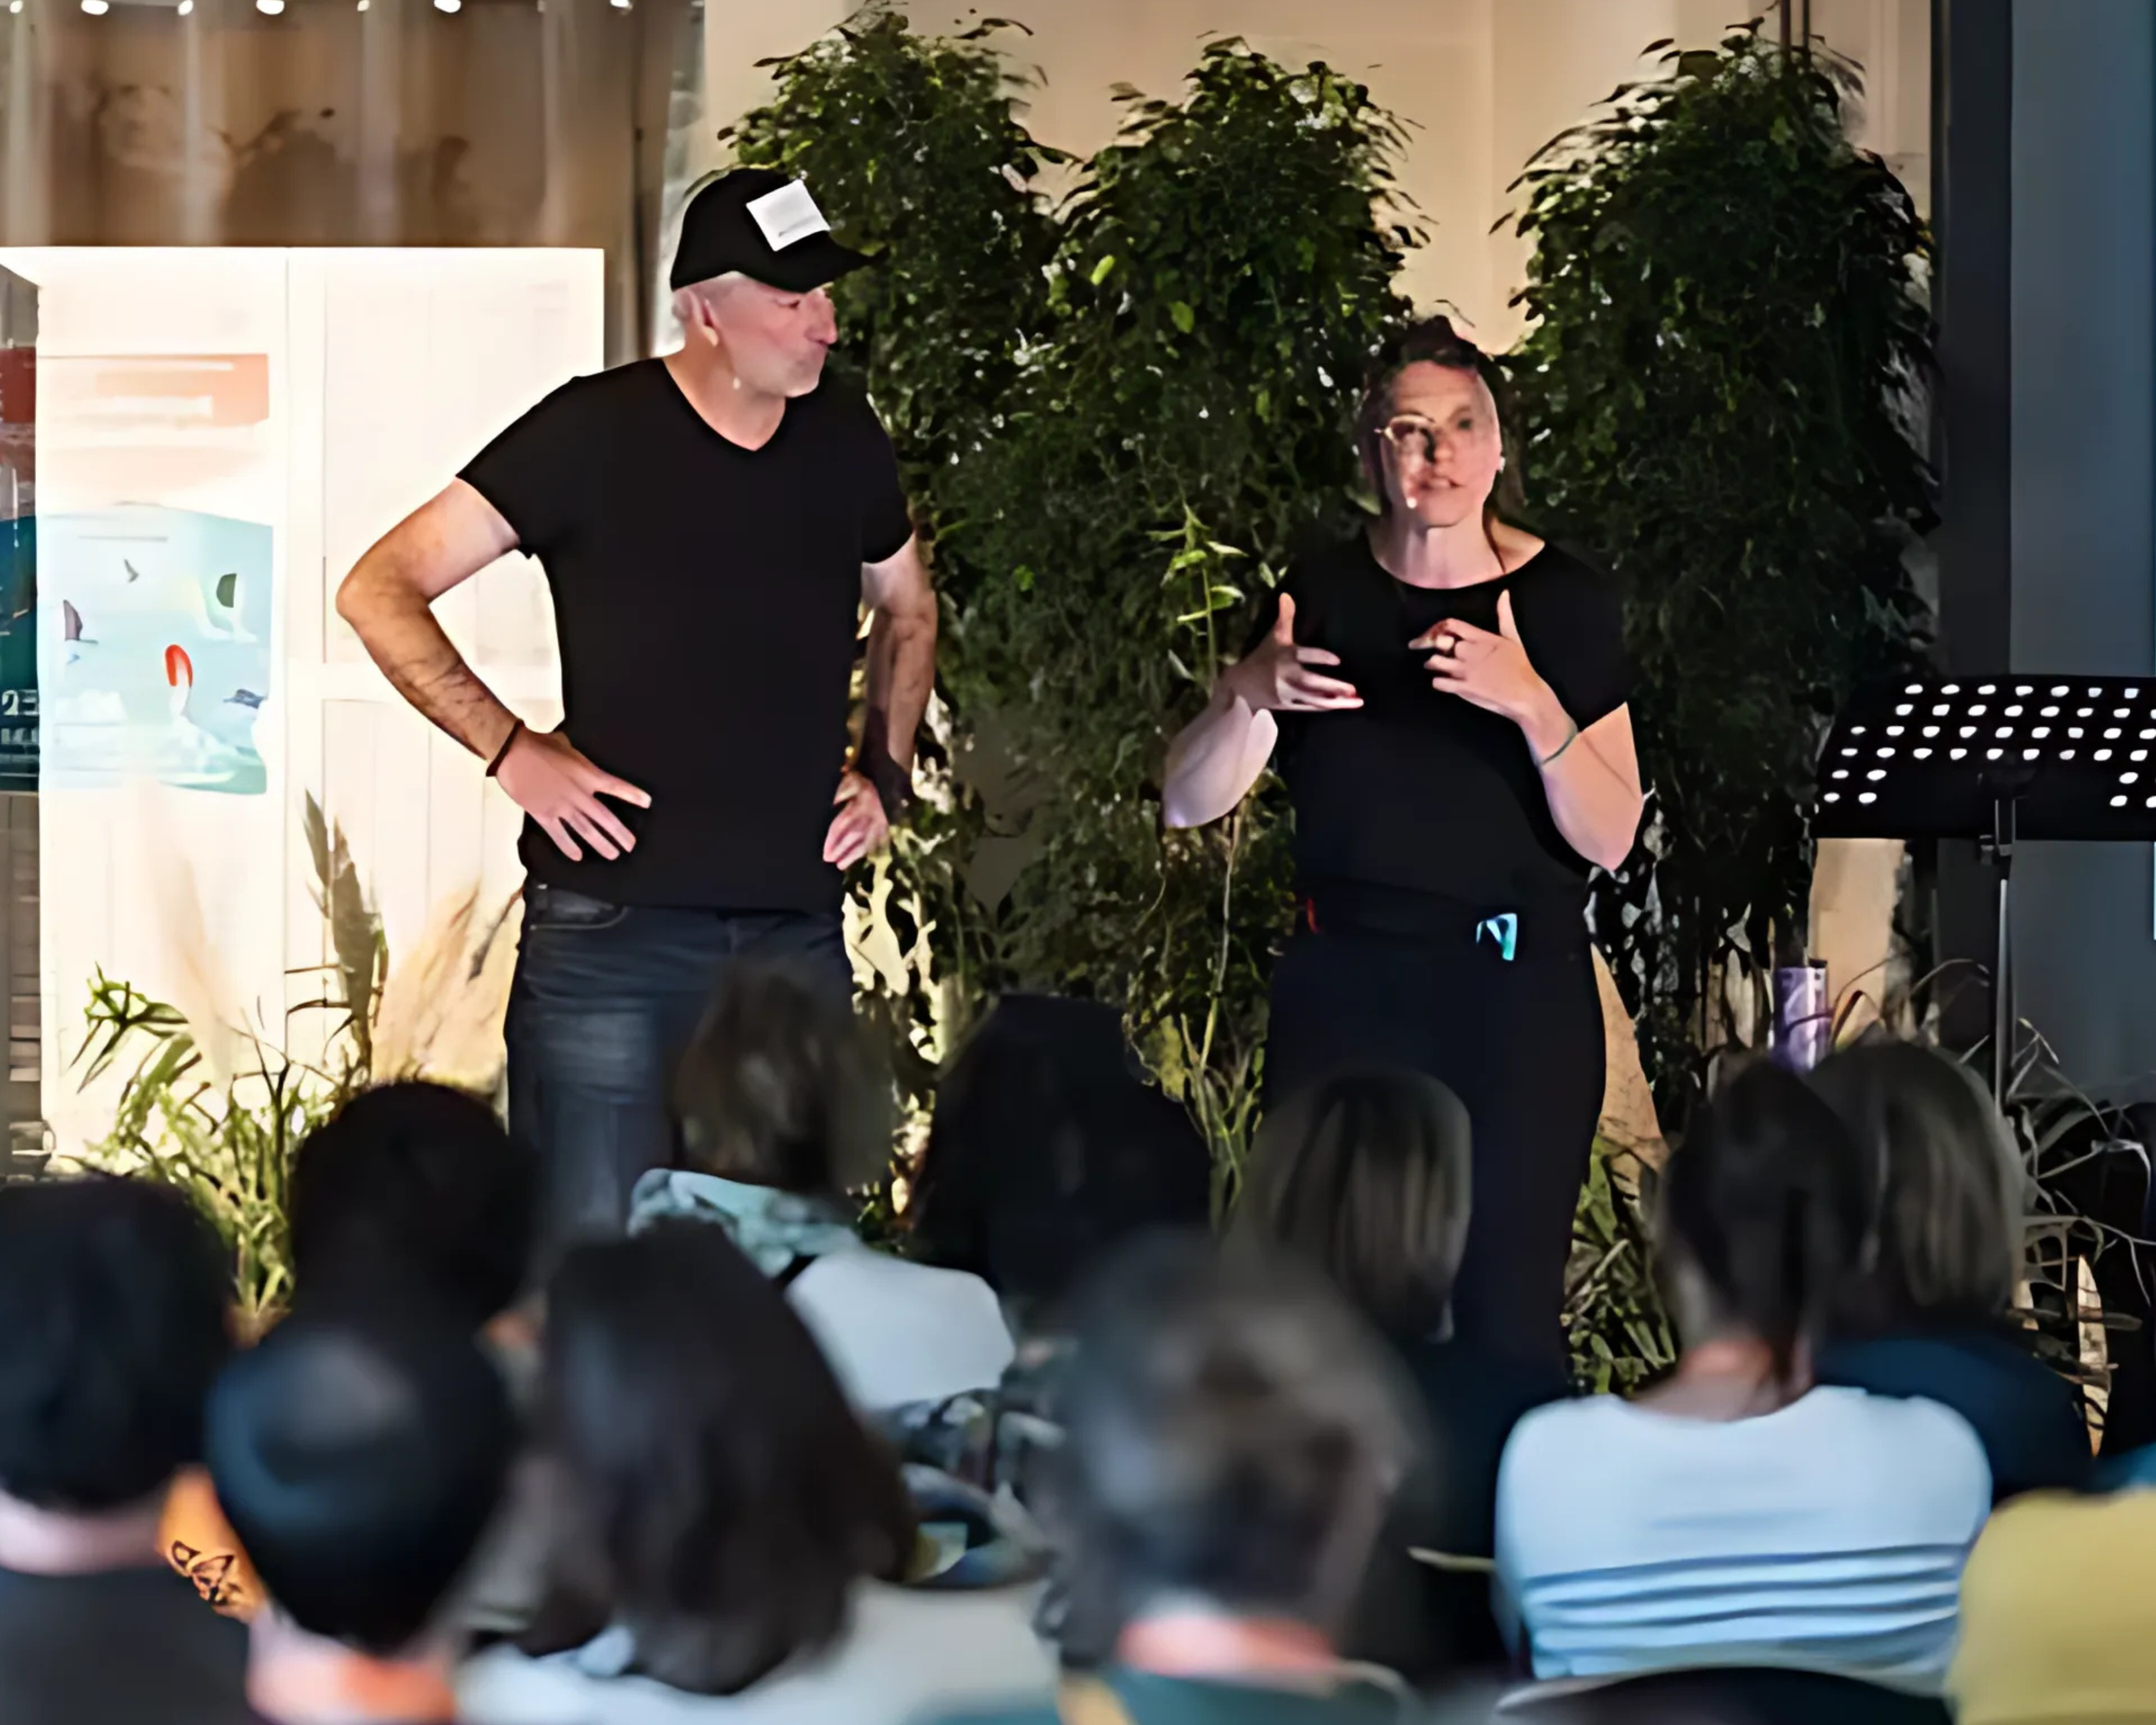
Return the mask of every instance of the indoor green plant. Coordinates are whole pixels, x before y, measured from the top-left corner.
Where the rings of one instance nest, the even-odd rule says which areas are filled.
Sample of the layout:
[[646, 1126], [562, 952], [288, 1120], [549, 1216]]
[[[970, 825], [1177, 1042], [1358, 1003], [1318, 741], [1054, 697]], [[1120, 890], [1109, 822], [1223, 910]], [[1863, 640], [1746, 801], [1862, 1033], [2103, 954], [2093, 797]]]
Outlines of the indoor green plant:
[[[501, 1028], [516, 944], [516, 903], [482, 914], [476, 887], [445, 900], [405, 961], [393, 969], [381, 924], [343, 837], [309, 797], [305, 823], [332, 963], [322, 967], [323, 992], [285, 1016], [322, 1015], [317, 1055], [304, 1057], [213, 991], [192, 990], [186, 1010], [98, 973], [85, 1012], [88, 1034], [74, 1061], [85, 1088], [129, 1057], [109, 1132], [83, 1157], [88, 1165], [169, 1183], [186, 1193], [213, 1223], [231, 1254], [236, 1307], [243, 1324], [259, 1328], [286, 1302], [291, 1285], [285, 1214], [291, 1159], [308, 1132], [369, 1082], [423, 1076], [490, 1094], [501, 1073]], [[180, 952], [181, 969], [196, 979], [215, 974], [199, 952]], [[199, 915], [181, 906], [181, 945], [201, 940]]]
[[[1250, 1125], [1260, 1076], [1264, 971], [1285, 921], [1286, 836], [1276, 791], [1206, 833], [1163, 834], [1156, 783], [1166, 738], [1202, 701], [1301, 536], [1343, 522], [1356, 477], [1349, 428], [1355, 383], [1386, 326], [1406, 310], [1392, 284], [1411, 233], [1388, 212], [1399, 129], [1363, 87], [1322, 66], [1288, 69], [1231, 40], [1210, 44], [1178, 101], [1121, 90], [1126, 122], [1059, 205], [1014, 203], [1047, 154], [1023, 131], [989, 47], [914, 36], [896, 13], [874, 8], [822, 46], [779, 66], [777, 99], [736, 129], [741, 157], [813, 171], [844, 238], [886, 247], [896, 270], [908, 244], [962, 254], [952, 270], [1001, 272], [1001, 299], [970, 275], [957, 320], [890, 285], [841, 307], [847, 355], [866, 372], [909, 468], [946, 604], [937, 711], [924, 771], [929, 806], [857, 896], [882, 1003], [900, 1007], [909, 1050], [933, 1059], [979, 1003], [1009, 988], [1049, 988], [1106, 998], [1126, 1009], [1140, 1051], [1201, 1122], [1229, 1171]], [[925, 384], [885, 399], [900, 350]], [[956, 234], [940, 228], [947, 200], [966, 213]]]
[[1786, 53], [1750, 30], [1711, 50], [1666, 54], [1663, 76], [1619, 91], [1595, 117], [1547, 146], [1521, 180], [1518, 228], [1536, 244], [1521, 300], [1534, 321], [1509, 366], [1523, 408], [1527, 494], [1544, 526], [1604, 561], [1628, 588], [1628, 640], [1639, 674], [1632, 707], [1650, 808], [1641, 847], [1620, 875], [1597, 882], [1595, 927], [1635, 1016], [1666, 1126], [1680, 1127], [1715, 1048], [1758, 1026], [1763, 978], [1780, 946], [1801, 945], [1813, 856], [1807, 822], [1813, 757], [1825, 721], [1861, 679], [1907, 662], [1920, 645], [1925, 619], [1902, 557], [1928, 519], [1928, 478], [1916, 425], [1932, 357], [1925, 290], [1931, 243], [1907, 192], [1881, 158], [1851, 146], [1844, 111], [1856, 73], [1824, 53]]

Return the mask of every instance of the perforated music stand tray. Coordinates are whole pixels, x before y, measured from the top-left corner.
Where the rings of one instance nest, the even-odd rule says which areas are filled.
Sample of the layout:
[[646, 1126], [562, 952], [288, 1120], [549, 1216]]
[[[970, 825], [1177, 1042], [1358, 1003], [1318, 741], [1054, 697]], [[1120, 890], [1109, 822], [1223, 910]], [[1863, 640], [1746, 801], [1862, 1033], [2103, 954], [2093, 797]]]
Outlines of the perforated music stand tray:
[[1820, 757], [1815, 837], [1974, 839], [1987, 848], [1994, 866], [1996, 898], [1992, 1060], [1994, 1099], [2003, 1101], [2010, 1074], [2013, 1015], [2010, 962], [2010, 879], [2014, 848], [2020, 839], [2156, 841], [2156, 674], [2138, 678], [2024, 674], [1953, 678], [1912, 676], [1866, 691], [1837, 718]]

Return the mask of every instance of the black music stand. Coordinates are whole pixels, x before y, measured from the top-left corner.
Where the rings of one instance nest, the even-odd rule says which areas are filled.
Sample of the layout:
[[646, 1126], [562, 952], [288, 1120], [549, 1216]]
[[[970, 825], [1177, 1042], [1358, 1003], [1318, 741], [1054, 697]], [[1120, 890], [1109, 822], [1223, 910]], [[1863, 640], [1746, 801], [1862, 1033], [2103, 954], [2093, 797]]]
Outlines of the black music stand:
[[2156, 841], [2156, 674], [2138, 678], [2024, 674], [1957, 678], [1912, 676], [1860, 694], [1837, 718], [1820, 756], [1815, 837], [1976, 839], [1989, 852], [1995, 880], [1996, 925], [1993, 991], [1992, 1091], [2002, 1105], [2011, 1074], [2014, 1018], [2010, 963], [2010, 878], [2015, 848], [2020, 839]]

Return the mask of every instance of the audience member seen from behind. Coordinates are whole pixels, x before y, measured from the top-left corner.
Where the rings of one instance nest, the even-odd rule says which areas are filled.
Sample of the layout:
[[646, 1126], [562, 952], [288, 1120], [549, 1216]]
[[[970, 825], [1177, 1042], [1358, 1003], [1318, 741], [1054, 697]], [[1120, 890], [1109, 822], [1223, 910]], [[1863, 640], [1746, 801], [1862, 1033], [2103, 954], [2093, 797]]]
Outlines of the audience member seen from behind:
[[246, 1720], [244, 1630], [211, 1612], [162, 1558], [157, 1532], [162, 1502], [177, 1470], [200, 1457], [204, 1399], [227, 1354], [228, 1265], [213, 1231], [182, 1196], [169, 1189], [104, 1177], [0, 1189], [0, 1717], [13, 1725], [222, 1725]]
[[724, 1720], [893, 1725], [946, 1697], [1002, 1693], [1042, 1681], [1052, 1660], [1031, 1632], [1025, 1589], [943, 1594], [899, 1588], [915, 1547], [914, 1517], [896, 1464], [860, 1425], [798, 1316], [718, 1229], [670, 1222], [626, 1241], [583, 1247], [567, 1257], [549, 1290], [542, 1440], [562, 1478], [559, 1542], [547, 1568], [547, 1601], [522, 1646], [490, 1651], [466, 1673], [466, 1706], [487, 1720]]
[[916, 1245], [936, 1263], [977, 1273], [996, 1291], [1020, 1333], [1055, 1326], [1059, 1302], [1097, 1261], [1131, 1236], [1153, 1228], [1207, 1229], [1210, 1221], [1212, 1161], [1187, 1111], [1134, 1072], [1120, 1014], [1102, 1003], [1040, 995], [1004, 995], [937, 1083], [932, 1131], [914, 1183], [908, 1214]]
[[288, 1321], [228, 1367], [210, 1399], [205, 1450], [218, 1497], [259, 1573], [268, 1596], [252, 1623], [249, 1691], [256, 1709], [275, 1725], [349, 1725], [450, 1720], [454, 1715], [452, 1676], [463, 1650], [452, 1599], [501, 1496], [516, 1440], [514, 1418], [499, 1373], [470, 1335], [435, 1314], [368, 1305], [344, 1314], [318, 1306]]
[[1152, 1725], [1232, 1720], [1257, 1725], [1318, 1725], [1417, 1717], [1396, 1678], [1344, 1662], [1337, 1652], [1392, 1495], [1414, 1458], [1413, 1405], [1384, 1350], [1334, 1291], [1301, 1265], [1249, 1251], [1219, 1255], [1204, 1241], [1167, 1238], [1143, 1242], [1106, 1265], [1076, 1306], [1077, 1345], [1065, 1389], [1066, 1436], [1046, 1489], [1065, 1565], [1063, 1656], [1076, 1671], [1056, 1697], [970, 1717], [978, 1725], [1054, 1725], [1058, 1719]]
[[1662, 1275], [1684, 1346], [1675, 1377], [1633, 1404], [1607, 1396], [1540, 1409], [1522, 1419], [1506, 1450], [1497, 1487], [1496, 1553], [1502, 1589], [1517, 1616], [1537, 1676], [1594, 1676], [1686, 1666], [1801, 1666], [1868, 1679], [1918, 1693], [1937, 1692], [1954, 1641], [1959, 1572], [1990, 1505], [1990, 1476], [1977, 1435], [1959, 1415], [1936, 1404], [1814, 1384], [1813, 1361], [1831, 1301], [1860, 1257], [1870, 1208], [1862, 1156], [1832, 1111], [1801, 1079], [1759, 1063], [1736, 1075], [1703, 1111], [1669, 1162], [1662, 1185]]
[[2038, 1487], [2080, 1488], [2091, 1471], [2091, 1444], [2077, 1391], [2032, 1354], [2008, 1316], [2022, 1263], [2025, 1172], [2005, 1123], [1971, 1073], [1943, 1055], [1912, 1045], [1881, 1040], [1830, 1056], [1811, 1081], [1872, 1159], [1876, 1239], [1869, 1268], [1853, 1278], [1836, 1306], [1836, 1332], [1820, 1358], [1820, 1379], [1890, 1395], [1922, 1397], [1952, 1408], [1969, 1420], [1985, 1445], [1998, 1500]]
[[508, 1134], [491, 1106], [469, 1093], [436, 1084], [413, 1081], [380, 1086], [356, 1096], [304, 1142], [294, 1163], [289, 1205], [291, 1255], [297, 1307], [321, 1297], [341, 1298], [348, 1288], [399, 1288], [439, 1307], [452, 1323], [475, 1334], [498, 1322], [516, 1304], [531, 1266], [539, 1204], [539, 1169], [535, 1153]]
[[1961, 1604], [1963, 1631], [1948, 1688], [1962, 1725], [2142, 1725], [2156, 1717], [2156, 1639], [2148, 1635], [2151, 1601], [2156, 1599], [2156, 1491], [2142, 1486], [2101, 1497], [2035, 1492], [1999, 1509], [1980, 1537], [1965, 1571]]
[[[397, 1082], [360, 1093], [305, 1140], [295, 1156], [287, 1198], [294, 1304], [301, 1312], [326, 1301], [357, 1308], [388, 1300], [439, 1313], [445, 1322], [482, 1336], [512, 1385], [528, 1380], [534, 1345], [529, 1326], [514, 1309], [528, 1274], [536, 1224], [540, 1172], [535, 1153], [506, 1132], [491, 1106], [469, 1094], [432, 1083]], [[219, 1609], [242, 1618], [250, 1615], [260, 1595], [259, 1580], [199, 1471], [188, 1471], [176, 1486], [167, 1510], [162, 1547]], [[488, 1570], [496, 1578], [474, 1604], [484, 1627], [508, 1628], [520, 1620], [516, 1552], [506, 1549]]]
[[880, 1178], [891, 1153], [889, 1089], [850, 1011], [828, 1000], [803, 977], [782, 967], [730, 967], [680, 1067], [674, 1095], [688, 1170], [653, 1170], [635, 1185], [629, 1226], [633, 1233], [666, 1218], [717, 1223], [787, 1294], [856, 1406], [870, 1409], [932, 1400], [995, 1384], [1013, 1358], [1013, 1343], [992, 1291], [975, 1276], [919, 1265], [864, 1246], [844, 1189]]
[[1399, 1506], [1353, 1647], [1419, 1675], [1443, 1666], [1502, 1662], [1504, 1654], [1489, 1607], [1486, 1578], [1471, 1570], [1428, 1570], [1407, 1558], [1408, 1547], [1429, 1548], [1454, 1558], [1491, 1557], [1496, 1471], [1507, 1436], [1525, 1412], [1568, 1394], [1568, 1381], [1553, 1364], [1505, 1360], [1453, 1337], [1449, 1301], [1466, 1241], [1471, 1205], [1471, 1138], [1465, 1106], [1438, 1081], [1404, 1070], [1347, 1071], [1308, 1087], [1266, 1118], [1250, 1153], [1230, 1235], [1231, 1251], [1260, 1245], [1286, 1252], [1318, 1268], [1392, 1343], [1420, 1393], [1431, 1438], [1427, 1482]]

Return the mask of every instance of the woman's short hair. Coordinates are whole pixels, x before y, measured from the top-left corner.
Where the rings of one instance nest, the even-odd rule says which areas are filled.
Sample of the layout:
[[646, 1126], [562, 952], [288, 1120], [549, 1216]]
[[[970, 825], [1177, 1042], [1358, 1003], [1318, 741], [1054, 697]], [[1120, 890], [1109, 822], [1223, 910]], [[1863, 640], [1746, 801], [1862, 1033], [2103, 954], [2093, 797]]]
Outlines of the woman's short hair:
[[1123, 1627], [1155, 1599], [1182, 1594], [1237, 1610], [1265, 1611], [1336, 1631], [1353, 1601], [1388, 1502], [1418, 1452], [1414, 1416], [1381, 1346], [1335, 1290], [1303, 1265], [1252, 1252], [1222, 1255], [1205, 1240], [1157, 1235], [1128, 1248], [1103, 1266], [1077, 1305], [1076, 1348], [1064, 1392], [1065, 1439], [1045, 1482], [1044, 1507], [1068, 1562], [1064, 1656], [1079, 1666], [1105, 1659]]
[[1394, 413], [1394, 388], [1401, 375], [1414, 364], [1426, 363], [1477, 376], [1490, 393], [1496, 416], [1506, 464], [1491, 493], [1491, 506], [1498, 517], [1517, 521], [1525, 513], [1525, 497], [1514, 431], [1514, 403], [1508, 381], [1498, 362], [1469, 338], [1456, 331], [1449, 317], [1435, 316], [1399, 326], [1382, 343], [1365, 377], [1356, 419], [1357, 447], [1367, 474], [1373, 480], [1383, 471], [1383, 430]]
[[794, 1193], [824, 1194], [870, 1183], [884, 1173], [891, 1151], [891, 1093], [851, 1008], [788, 965], [742, 963], [728, 967], [678, 1067], [672, 1093], [685, 1157], [702, 1172]]
[[1712, 1096], [1670, 1158], [1661, 1182], [1664, 1261], [1690, 1342], [1714, 1329], [1742, 1328], [1769, 1345], [1779, 1378], [1789, 1379], [1799, 1347], [1815, 1345], [1864, 1248], [1870, 1205], [1862, 1154], [1837, 1116], [1803, 1079], [1769, 1061], [1758, 1060], [1741, 1069]]
[[1812, 1084], [1851, 1132], [1866, 1158], [1876, 1203], [1870, 1266], [1852, 1284], [1838, 1317], [1851, 1329], [1866, 1331], [1924, 1321], [1981, 1322], [1996, 1317], [2010, 1306], [2022, 1267], [2025, 1172], [2006, 1125], [1973, 1075], [1960, 1063], [1928, 1047], [1881, 1038], [1833, 1055], [1814, 1072]]
[[858, 1423], [810, 1335], [781, 1295], [719, 1228], [665, 1222], [628, 1241], [581, 1247], [567, 1255], [550, 1286], [541, 1420], [542, 1453], [562, 1476], [564, 1510], [543, 1604], [523, 1646], [535, 1653], [578, 1644], [612, 1624], [627, 1629], [634, 1641], [634, 1670], [685, 1692], [736, 1693], [794, 1656], [827, 1647], [844, 1629], [851, 1589], [861, 1577], [899, 1579], [912, 1550], [913, 1513], [895, 1461]]
[[1471, 1137], [1467, 1113], [1457, 1097], [1438, 1080], [1410, 1071], [1378, 1069], [1341, 1073], [1308, 1086], [1268, 1116], [1252, 1147], [1230, 1231], [1233, 1249], [1262, 1240], [1315, 1266], [1381, 1329], [1404, 1340], [1427, 1337], [1443, 1327], [1466, 1240], [1471, 1196]]

